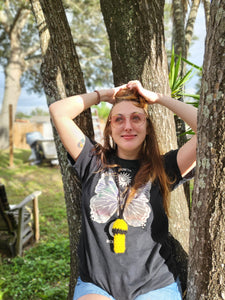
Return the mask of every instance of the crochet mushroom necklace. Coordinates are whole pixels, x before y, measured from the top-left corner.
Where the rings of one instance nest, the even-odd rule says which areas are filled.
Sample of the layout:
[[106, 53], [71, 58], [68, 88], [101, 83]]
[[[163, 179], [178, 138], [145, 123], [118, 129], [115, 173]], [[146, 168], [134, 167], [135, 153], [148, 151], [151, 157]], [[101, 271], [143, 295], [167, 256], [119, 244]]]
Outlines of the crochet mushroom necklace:
[[119, 183], [119, 179], [118, 172], [116, 169], [115, 176], [115, 180], [118, 190], [118, 198], [119, 216], [114, 222], [112, 228], [112, 232], [114, 236], [114, 252], [117, 253], [124, 253], [126, 249], [126, 234], [128, 230], [128, 225], [124, 219], [123, 217], [123, 213], [125, 208], [129, 193], [130, 189], [129, 185], [122, 193]]

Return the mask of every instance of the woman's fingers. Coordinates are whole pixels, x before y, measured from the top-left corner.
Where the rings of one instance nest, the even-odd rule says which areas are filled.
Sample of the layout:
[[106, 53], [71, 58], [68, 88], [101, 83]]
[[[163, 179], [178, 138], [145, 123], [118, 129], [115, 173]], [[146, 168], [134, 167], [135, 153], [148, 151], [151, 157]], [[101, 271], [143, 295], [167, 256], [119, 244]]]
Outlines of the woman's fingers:
[[141, 81], [135, 80], [131, 81], [130, 80], [127, 84], [127, 87], [130, 89], [132, 89], [136, 88], [137, 90], [142, 88], [142, 84], [139, 82]]

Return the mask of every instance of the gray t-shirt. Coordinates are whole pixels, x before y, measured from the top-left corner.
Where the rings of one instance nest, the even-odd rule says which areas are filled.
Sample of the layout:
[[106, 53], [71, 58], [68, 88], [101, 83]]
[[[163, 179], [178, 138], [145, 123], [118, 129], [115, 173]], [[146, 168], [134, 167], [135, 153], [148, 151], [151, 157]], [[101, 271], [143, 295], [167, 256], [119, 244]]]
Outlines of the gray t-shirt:
[[[69, 156], [69, 160], [74, 167], [80, 178], [82, 186], [81, 206], [82, 216], [82, 224], [80, 241], [78, 253], [79, 257], [80, 273], [81, 279], [87, 282], [91, 282], [105, 290], [117, 300], [133, 300], [139, 295], [146, 293], [153, 290], [167, 286], [175, 281], [177, 275], [169, 244], [167, 240], [168, 236], [168, 220], [163, 207], [163, 200], [160, 191], [159, 185], [150, 181], [138, 190], [133, 200], [124, 210], [123, 217], [128, 224], [128, 231], [126, 234], [126, 249], [125, 253], [119, 254], [114, 253], [113, 248], [113, 243], [112, 224], [118, 217], [118, 190], [113, 169], [104, 170], [98, 158], [93, 151], [93, 142], [86, 137], [85, 145], [81, 153], [76, 162]], [[121, 159], [115, 156], [113, 160], [116, 164], [120, 164], [119, 175], [118, 180], [120, 188], [123, 189], [130, 184], [139, 167], [139, 162]], [[177, 150], [168, 152], [163, 158], [166, 172], [174, 182], [175, 187], [182, 179], [176, 160], [177, 154]]]

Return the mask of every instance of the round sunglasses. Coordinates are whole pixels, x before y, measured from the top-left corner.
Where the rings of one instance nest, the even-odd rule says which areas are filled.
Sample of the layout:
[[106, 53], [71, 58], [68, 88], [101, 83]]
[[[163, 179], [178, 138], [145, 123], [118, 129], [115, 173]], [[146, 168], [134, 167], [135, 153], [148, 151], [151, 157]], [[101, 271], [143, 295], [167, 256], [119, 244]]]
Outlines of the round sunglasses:
[[118, 114], [111, 116], [110, 120], [111, 124], [114, 128], [118, 128], [123, 127], [126, 123], [126, 118], [129, 118], [130, 124], [135, 127], [139, 127], [144, 124], [144, 123], [147, 118], [147, 117], [144, 113], [134, 112], [128, 115], [120, 114]]

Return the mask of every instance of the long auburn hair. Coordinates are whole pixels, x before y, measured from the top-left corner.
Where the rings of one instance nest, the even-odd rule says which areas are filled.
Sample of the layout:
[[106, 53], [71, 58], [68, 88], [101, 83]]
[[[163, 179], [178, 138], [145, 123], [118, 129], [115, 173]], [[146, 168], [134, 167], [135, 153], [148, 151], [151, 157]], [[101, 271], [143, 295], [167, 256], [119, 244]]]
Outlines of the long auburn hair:
[[100, 156], [101, 161], [103, 165], [103, 168], [108, 168], [114, 166], [109, 164], [108, 160], [112, 155], [116, 153], [117, 146], [112, 139], [111, 134], [111, 122], [110, 120], [112, 112], [113, 107], [117, 104], [123, 101], [131, 101], [134, 105], [143, 109], [147, 117], [147, 123], [146, 136], [141, 149], [138, 156], [140, 160], [140, 167], [134, 179], [134, 183], [131, 188], [127, 201], [126, 205], [129, 205], [138, 189], [145, 184], [151, 179], [151, 182], [158, 181], [161, 191], [163, 199], [163, 204], [166, 214], [169, 215], [168, 211], [169, 207], [169, 186], [170, 182], [166, 174], [164, 169], [162, 157], [159, 147], [155, 130], [149, 114], [148, 108], [148, 104], [144, 98], [135, 91], [125, 88], [120, 90], [119, 90], [115, 96], [115, 101], [107, 119], [103, 135], [104, 137], [104, 141], [103, 146], [97, 144], [95, 151], [96, 155]]

